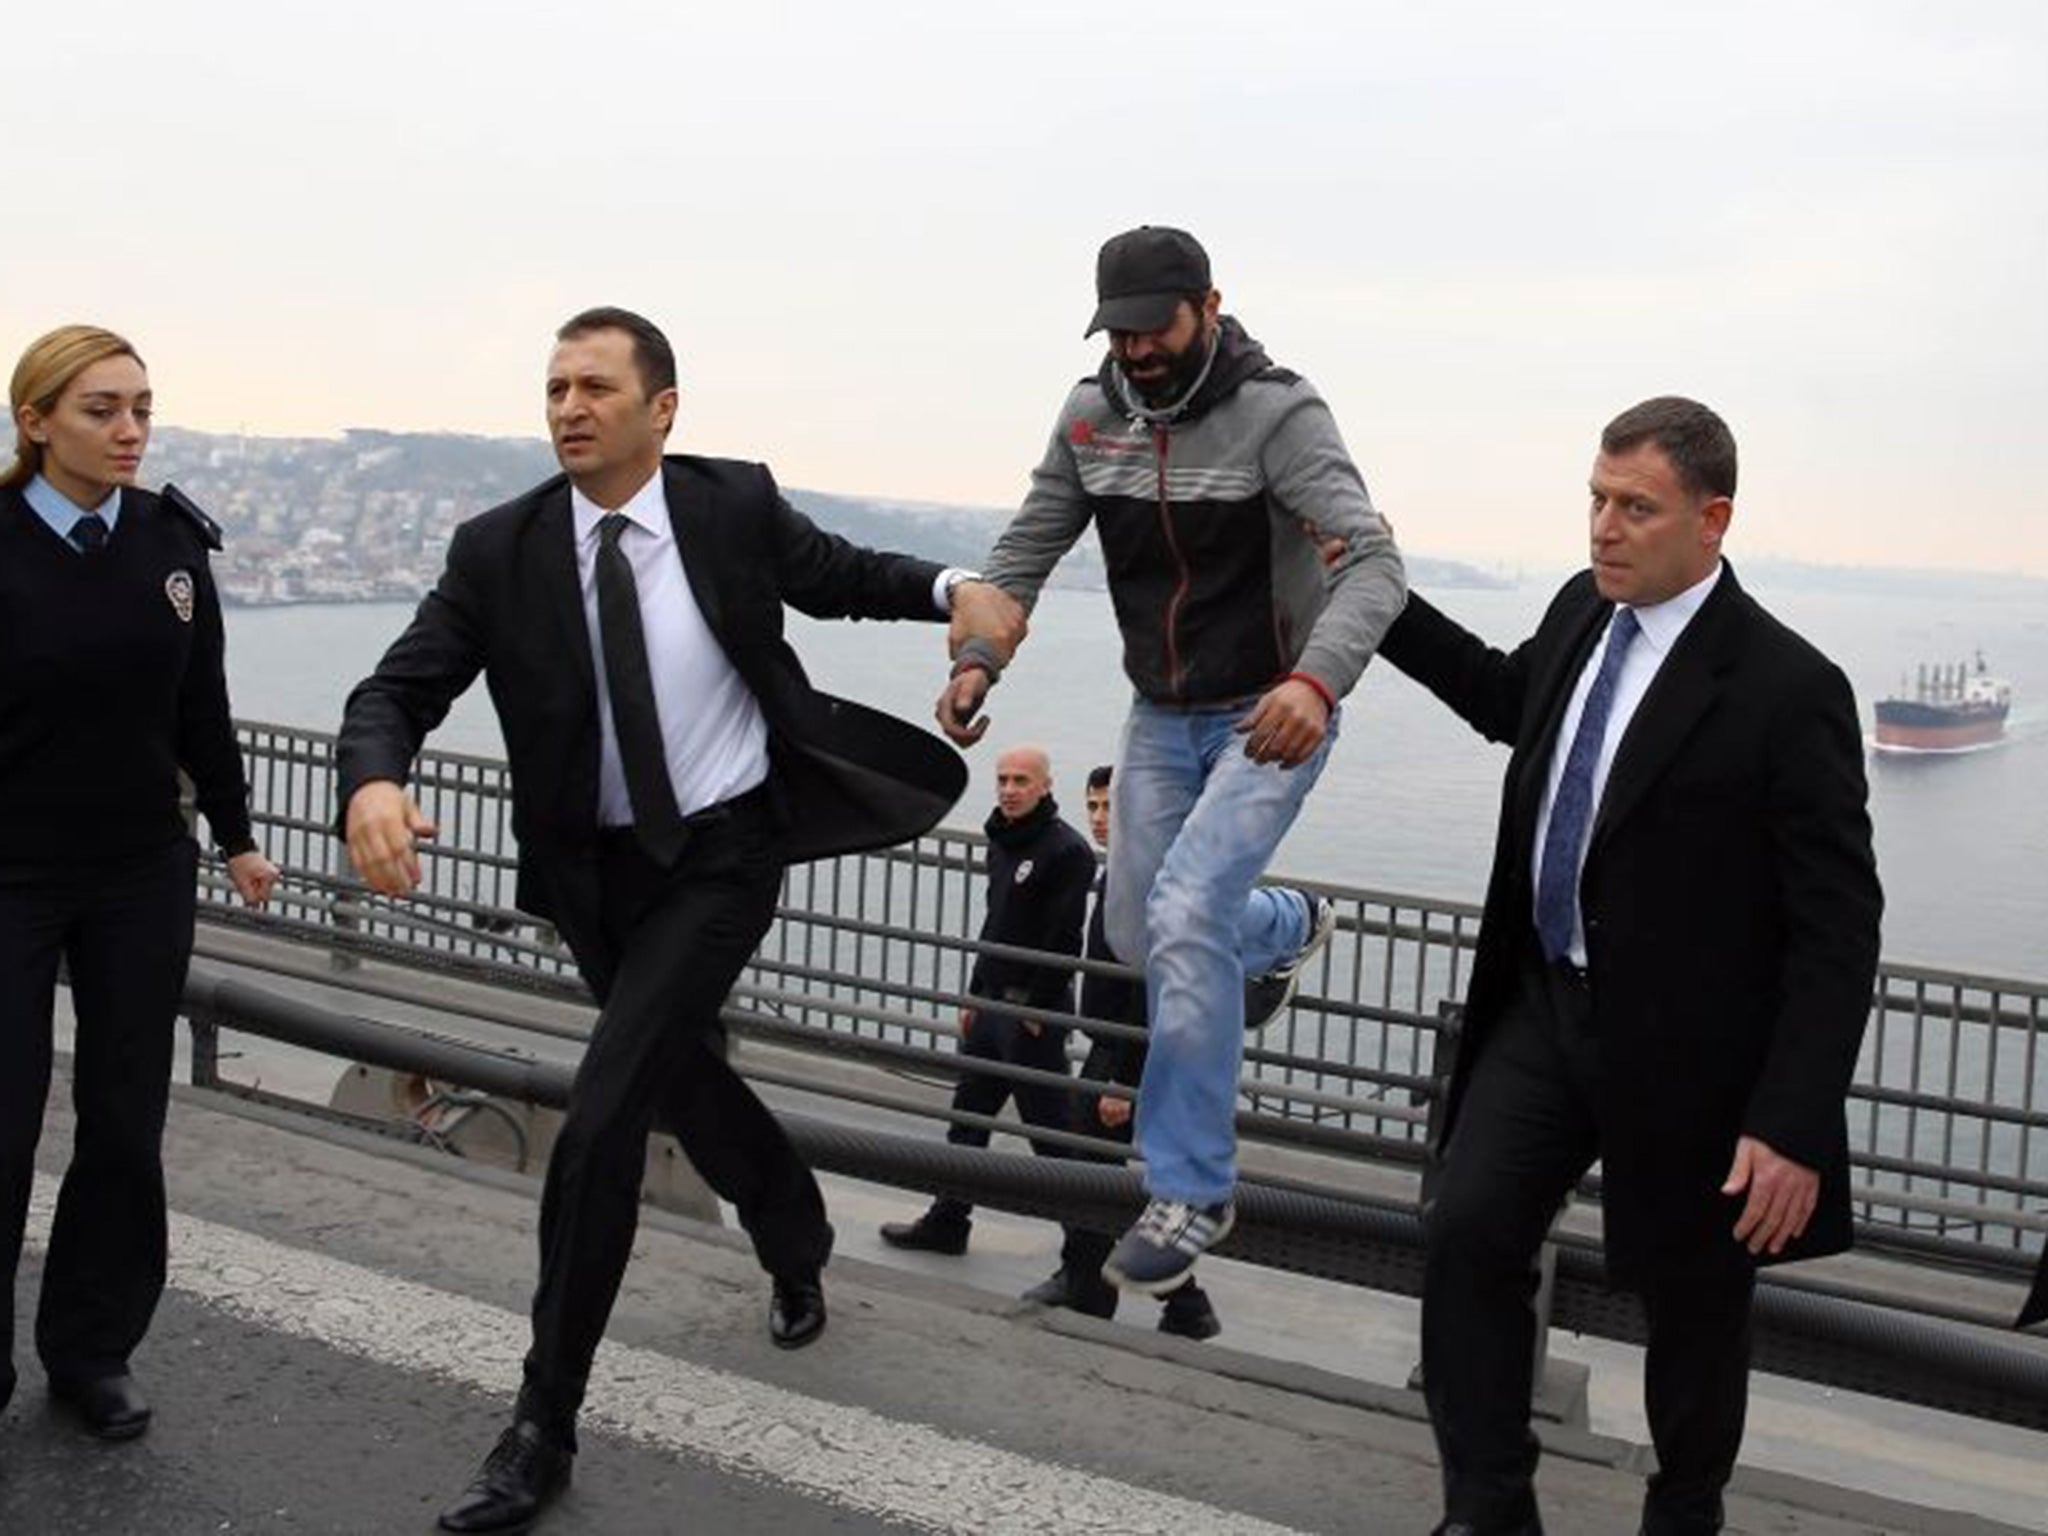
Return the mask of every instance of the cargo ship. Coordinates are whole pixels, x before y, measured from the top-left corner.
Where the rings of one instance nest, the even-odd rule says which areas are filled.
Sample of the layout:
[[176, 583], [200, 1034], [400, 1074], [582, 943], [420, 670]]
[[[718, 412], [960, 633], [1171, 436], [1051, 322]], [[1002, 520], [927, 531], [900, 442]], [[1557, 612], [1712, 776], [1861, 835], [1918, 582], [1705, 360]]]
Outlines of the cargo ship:
[[1981, 651], [1972, 664], [1921, 666], [1910, 687], [1903, 682], [1898, 694], [1876, 702], [1876, 747], [1886, 750], [1936, 752], [1965, 750], [1995, 743], [2003, 738], [2011, 702], [2011, 685], [1990, 675]]

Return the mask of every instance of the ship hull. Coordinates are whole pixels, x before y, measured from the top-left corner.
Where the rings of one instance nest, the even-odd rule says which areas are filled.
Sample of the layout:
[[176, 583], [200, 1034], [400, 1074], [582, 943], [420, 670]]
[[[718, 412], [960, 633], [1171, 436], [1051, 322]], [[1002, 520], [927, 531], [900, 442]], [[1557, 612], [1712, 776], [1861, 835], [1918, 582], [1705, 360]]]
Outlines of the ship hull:
[[1938, 711], [1922, 709], [1892, 715], [1881, 707], [1877, 717], [1875, 741], [1880, 748], [1919, 751], [1953, 751], [1991, 744], [2004, 737], [2006, 711], [1988, 712], [1962, 717], [1941, 718]]

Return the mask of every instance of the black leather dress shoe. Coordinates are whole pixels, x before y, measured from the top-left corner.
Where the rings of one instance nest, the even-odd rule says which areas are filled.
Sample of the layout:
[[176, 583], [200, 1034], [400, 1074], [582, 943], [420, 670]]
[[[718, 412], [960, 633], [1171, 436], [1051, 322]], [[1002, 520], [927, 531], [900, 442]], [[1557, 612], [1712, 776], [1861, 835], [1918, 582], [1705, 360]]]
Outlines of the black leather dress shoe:
[[50, 1378], [51, 1398], [72, 1412], [92, 1435], [105, 1441], [131, 1440], [147, 1431], [152, 1413], [130, 1374], [124, 1372], [92, 1379]]
[[506, 1430], [483, 1462], [475, 1479], [438, 1517], [440, 1530], [464, 1533], [524, 1533], [570, 1481], [574, 1453], [533, 1420], [521, 1420]]
[[1508, 1526], [1482, 1526], [1464, 1522], [1444, 1522], [1434, 1529], [1430, 1536], [1543, 1536], [1543, 1529], [1540, 1520], [1532, 1519], [1528, 1521]]
[[1163, 1304], [1157, 1326], [1160, 1332], [1203, 1342], [1214, 1337], [1222, 1331], [1220, 1321], [1206, 1292], [1192, 1280], [1162, 1298]]
[[911, 1222], [886, 1222], [880, 1229], [880, 1235], [887, 1244], [895, 1248], [957, 1256], [965, 1253], [968, 1245], [970, 1228], [932, 1222], [927, 1214]]
[[1104, 1319], [1114, 1318], [1119, 1298], [1118, 1290], [1095, 1275], [1078, 1280], [1064, 1265], [1047, 1279], [1025, 1291], [1021, 1300], [1049, 1308], [1062, 1308]]
[[811, 1343], [824, 1331], [827, 1315], [820, 1275], [813, 1274], [802, 1277], [775, 1276], [772, 1280], [769, 1322], [770, 1339], [778, 1348], [795, 1349]]

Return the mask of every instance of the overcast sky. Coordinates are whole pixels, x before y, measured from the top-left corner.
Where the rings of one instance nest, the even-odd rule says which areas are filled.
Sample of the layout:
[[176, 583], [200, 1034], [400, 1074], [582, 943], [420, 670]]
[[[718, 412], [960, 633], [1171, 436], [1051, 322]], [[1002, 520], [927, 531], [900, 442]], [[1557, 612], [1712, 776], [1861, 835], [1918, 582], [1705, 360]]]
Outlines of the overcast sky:
[[1564, 565], [1583, 555], [1583, 484], [1600, 424], [1650, 393], [1694, 394], [1730, 419], [1745, 460], [1731, 551], [1836, 561], [2048, 573], [2048, 476], [2035, 450], [2048, 428], [2048, 4], [2002, 3], [1265, 4], [652, 3], [588, 0], [533, 16], [503, 4], [54, 4], [10, 13], [0, 119], [8, 179], [0, 253], [0, 353], [72, 318], [123, 329], [149, 360], [164, 422], [269, 434], [330, 434], [350, 425], [536, 435], [551, 327], [593, 302], [638, 307], [668, 329], [684, 365], [682, 448], [768, 459], [786, 484], [887, 497], [1014, 505], [1067, 386], [1100, 355], [1083, 337], [1099, 241], [1136, 222], [1182, 223], [1208, 244], [1228, 310], [1321, 389], [1406, 546], [1494, 563]]

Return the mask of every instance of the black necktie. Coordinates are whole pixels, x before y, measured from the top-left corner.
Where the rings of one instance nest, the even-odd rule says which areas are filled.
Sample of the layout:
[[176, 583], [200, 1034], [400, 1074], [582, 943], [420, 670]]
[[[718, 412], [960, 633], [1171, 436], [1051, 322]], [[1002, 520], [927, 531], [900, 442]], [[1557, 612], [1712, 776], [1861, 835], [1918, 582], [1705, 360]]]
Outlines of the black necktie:
[[635, 833], [644, 850], [663, 867], [673, 865], [688, 837], [673, 791], [650, 671], [633, 571], [618, 541], [630, 520], [615, 512], [600, 519], [596, 571], [599, 623], [607, 686], [623, 772], [633, 812]]
[[106, 523], [97, 513], [88, 513], [79, 517], [68, 533], [69, 539], [82, 554], [93, 555], [103, 550], [107, 542], [109, 535]]

